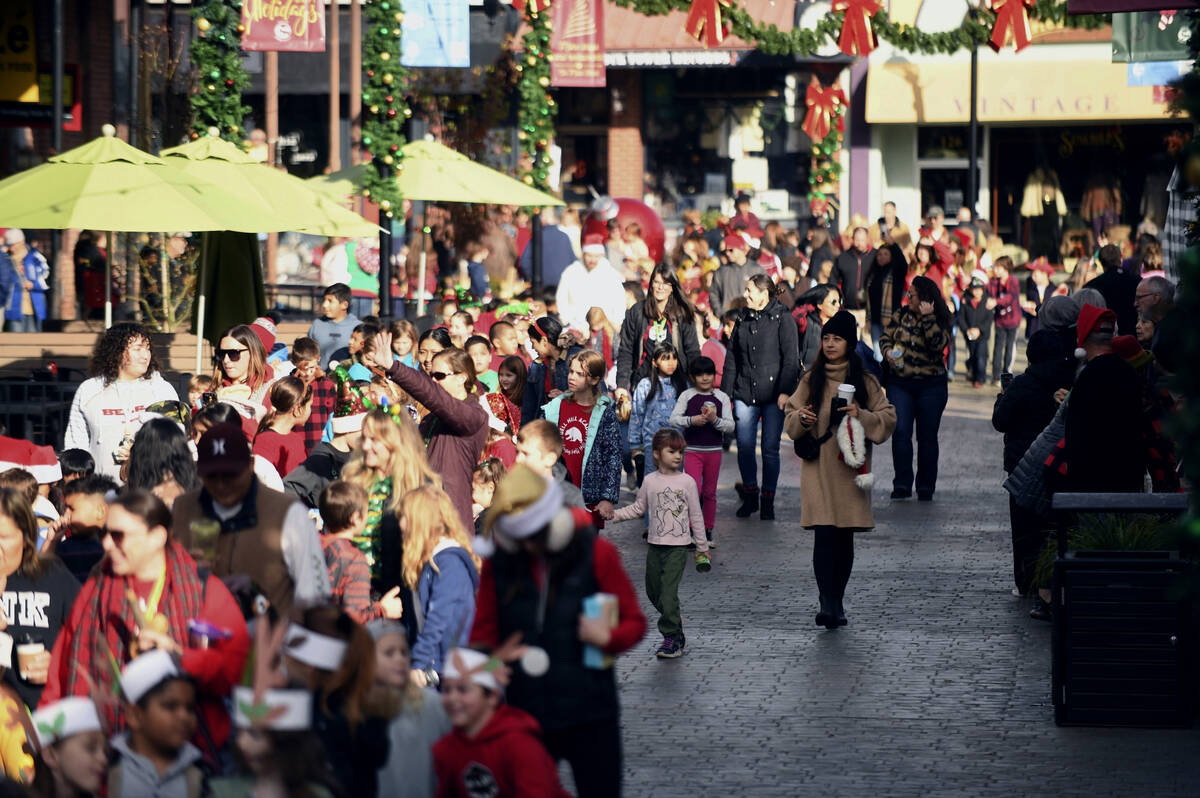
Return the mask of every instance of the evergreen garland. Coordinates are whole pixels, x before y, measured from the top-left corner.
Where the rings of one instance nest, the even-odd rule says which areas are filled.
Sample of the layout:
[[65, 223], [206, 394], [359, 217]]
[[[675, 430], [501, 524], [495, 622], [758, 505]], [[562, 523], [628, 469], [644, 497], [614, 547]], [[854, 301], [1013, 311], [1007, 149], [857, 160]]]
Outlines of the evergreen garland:
[[832, 120], [830, 131], [820, 142], [813, 142], [811, 153], [812, 161], [809, 173], [809, 192], [808, 196], [813, 216], [832, 221], [838, 206], [834, 187], [840, 178], [842, 171], [840, 156], [844, 138], [844, 118], [847, 106], [843, 103], [838, 103], [835, 107], [836, 116]]
[[405, 96], [408, 89], [408, 70], [400, 64], [403, 12], [400, 0], [370, 0], [364, 4], [363, 63], [365, 78], [362, 95], [363, 111], [363, 126], [362, 143], [372, 155], [372, 169], [367, 170], [362, 194], [376, 203], [390, 219], [399, 211], [402, 199], [392, 176], [403, 170], [404, 125], [413, 114]]
[[[795, 28], [781, 31], [775, 24], [766, 25], [753, 19], [745, 9], [732, 5], [721, 9], [722, 20], [728, 22], [728, 33], [754, 45], [759, 50], [768, 55], [811, 55], [828, 42], [837, 42], [843, 26], [844, 13], [829, 13], [812, 29]], [[886, 10], [878, 12], [871, 19], [871, 26], [878, 39], [888, 42], [902, 51], [929, 54], [949, 54], [977, 45], [986, 45], [991, 37], [996, 15], [990, 8], [980, 8], [977, 15], [965, 18], [959, 28], [945, 32], [927, 33], [912, 26], [891, 21]], [[1095, 29], [1110, 23], [1110, 15], [1068, 15], [1066, 0], [1038, 0], [1029, 15], [1031, 19], [1064, 24], [1068, 26]], [[664, 15], [673, 11], [688, 11], [692, 0], [613, 0], [618, 5], [648, 16]]]
[[548, 8], [540, 13], [534, 9], [535, 3], [526, 4], [525, 17], [529, 30], [523, 38], [522, 60], [517, 63], [519, 104], [517, 133], [521, 148], [528, 161], [528, 166], [522, 163], [522, 181], [545, 192], [550, 188], [548, 179], [551, 162], [549, 144], [554, 135], [557, 110], [555, 101], [550, 93], [550, 13]]
[[245, 139], [243, 123], [251, 109], [242, 103], [242, 93], [249, 87], [250, 79], [243, 66], [240, 53], [241, 36], [244, 31], [241, 21], [242, 0], [205, 0], [196, 4], [190, 13], [197, 29], [189, 45], [194, 81], [189, 99], [191, 112], [190, 135], [192, 139], [208, 134], [211, 128], [218, 129], [221, 137], [240, 146]]

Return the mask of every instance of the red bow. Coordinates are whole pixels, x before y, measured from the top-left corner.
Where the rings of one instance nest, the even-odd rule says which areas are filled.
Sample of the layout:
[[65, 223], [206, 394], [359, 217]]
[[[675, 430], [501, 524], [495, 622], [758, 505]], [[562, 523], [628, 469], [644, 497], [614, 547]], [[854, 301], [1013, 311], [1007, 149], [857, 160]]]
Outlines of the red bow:
[[729, 5], [729, 0], [693, 0], [684, 27], [685, 32], [703, 43], [705, 47], [714, 47], [720, 45], [725, 35], [725, 30], [722, 23], [720, 5]]
[[992, 0], [992, 8], [996, 13], [996, 19], [989, 45], [994, 51], [999, 52], [1006, 42], [1008, 31], [1012, 30], [1015, 46], [1015, 51], [1019, 52], [1031, 43], [1028, 10], [1034, 8], [1035, 0]]
[[837, 86], [822, 89], [815, 79], [808, 84], [805, 101], [808, 110], [802, 128], [815, 145], [829, 135], [835, 117], [839, 131], [844, 131], [844, 117], [839, 112], [839, 106], [846, 105], [846, 98], [841, 88]]
[[527, 4], [530, 12], [535, 14], [546, 10], [550, 7], [552, 0], [512, 0], [512, 6], [520, 12], [524, 12]]
[[881, 10], [881, 3], [877, 0], [834, 0], [832, 7], [833, 12], [844, 12], [844, 19], [838, 47], [844, 54], [866, 56], [877, 46], [877, 38], [870, 22], [870, 17]]

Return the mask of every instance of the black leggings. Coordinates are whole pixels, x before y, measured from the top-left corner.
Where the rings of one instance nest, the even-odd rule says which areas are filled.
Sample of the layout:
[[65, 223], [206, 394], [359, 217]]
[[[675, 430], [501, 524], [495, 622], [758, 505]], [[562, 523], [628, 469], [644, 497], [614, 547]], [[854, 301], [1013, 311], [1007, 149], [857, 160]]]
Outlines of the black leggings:
[[854, 534], [852, 530], [829, 526], [816, 526], [814, 530], [813, 569], [821, 596], [837, 599], [842, 599], [852, 570], [854, 557]]
[[619, 718], [615, 716], [609, 719], [592, 722], [555, 730], [546, 736], [545, 743], [550, 755], [557, 761], [566, 760], [570, 765], [579, 798], [620, 798], [622, 778], [622, 751]]

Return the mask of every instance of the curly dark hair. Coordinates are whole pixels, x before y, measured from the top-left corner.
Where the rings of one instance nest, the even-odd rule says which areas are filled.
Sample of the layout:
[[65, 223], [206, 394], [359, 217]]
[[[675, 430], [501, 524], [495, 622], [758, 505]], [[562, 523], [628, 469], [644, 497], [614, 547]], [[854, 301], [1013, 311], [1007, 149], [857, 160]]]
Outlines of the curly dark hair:
[[[89, 368], [90, 376], [101, 377], [106, 386], [118, 378], [121, 364], [130, 343], [136, 340], [143, 339], [149, 344], [151, 340], [149, 332], [141, 325], [133, 322], [124, 322], [115, 324], [98, 338], [92, 353]], [[148, 377], [161, 370], [153, 349], [145, 377]]]

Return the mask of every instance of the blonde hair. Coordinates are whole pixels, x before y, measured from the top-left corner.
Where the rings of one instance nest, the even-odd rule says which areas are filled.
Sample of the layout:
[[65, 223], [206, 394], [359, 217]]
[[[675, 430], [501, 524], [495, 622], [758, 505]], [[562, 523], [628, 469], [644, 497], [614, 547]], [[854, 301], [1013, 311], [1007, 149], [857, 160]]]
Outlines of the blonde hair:
[[601, 379], [604, 377], [606, 370], [606, 363], [602, 354], [591, 350], [584, 350], [577, 353], [572, 359], [572, 361], [579, 361], [581, 369], [586, 375], [592, 378]]
[[343, 479], [358, 484], [369, 492], [375, 480], [380, 477], [392, 477], [391, 496], [388, 509], [397, 513], [405, 493], [427, 484], [440, 487], [442, 479], [429, 465], [424, 444], [417, 426], [405, 412], [395, 416], [378, 407], [369, 412], [363, 422], [362, 435], [381, 442], [388, 448], [390, 455], [389, 461], [380, 472], [366, 465], [361, 440], [355, 447], [343, 472]]
[[607, 331], [614, 344], [616, 343], [617, 330], [608, 318], [603, 309], [599, 307], [593, 306], [587, 311], [586, 320], [590, 327], [595, 327]]
[[437, 565], [433, 561], [433, 552], [442, 538], [450, 538], [468, 552], [477, 570], [481, 564], [480, 558], [473, 552], [471, 541], [462, 525], [460, 516], [450, 497], [438, 486], [426, 484], [407, 492], [400, 501], [400, 512], [408, 524], [403, 530], [402, 578], [405, 584], [412, 589], [416, 588], [422, 570], [427, 563], [438, 573]]

